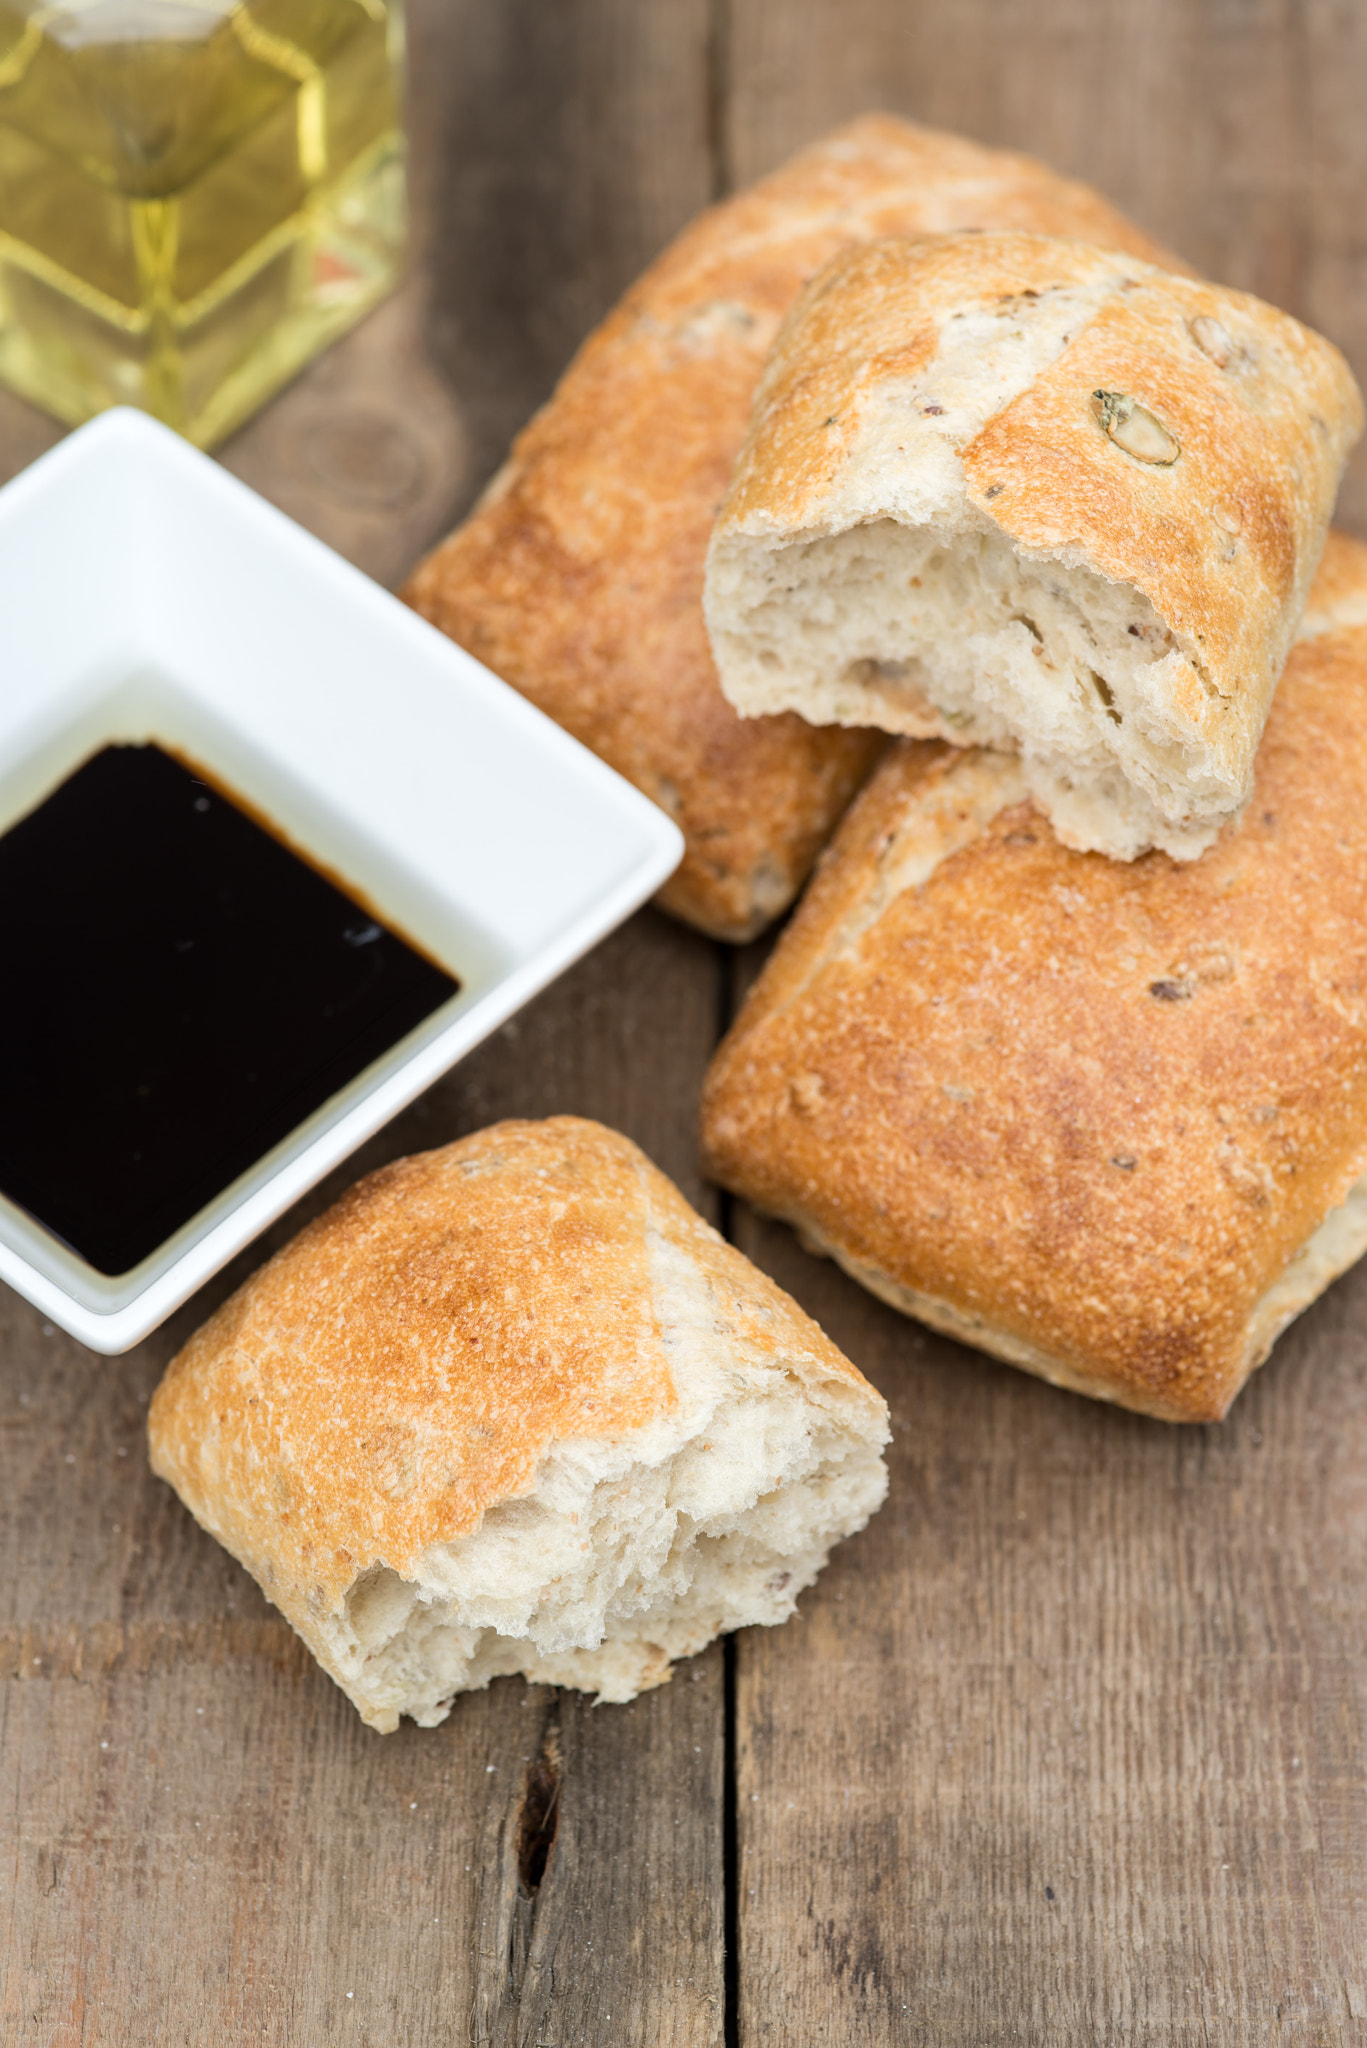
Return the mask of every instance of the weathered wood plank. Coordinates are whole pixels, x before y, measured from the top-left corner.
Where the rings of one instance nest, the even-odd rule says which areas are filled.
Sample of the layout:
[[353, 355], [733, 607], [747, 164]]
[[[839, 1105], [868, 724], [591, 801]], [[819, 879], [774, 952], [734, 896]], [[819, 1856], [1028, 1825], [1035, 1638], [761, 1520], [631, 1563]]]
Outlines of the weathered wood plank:
[[839, 1553], [792, 1628], [739, 1639], [738, 1703], [742, 2044], [824, 2039], [882, 2043], [1218, 2044], [1353, 2043], [1367, 2036], [1367, 1634], [1367, 1272], [1347, 1279], [1291, 1333], [1219, 1428], [1169, 1428], [1060, 1393], [938, 1338], [872, 1301], [778, 1226], [741, 1214], [740, 1241], [800, 1298], [888, 1396], [894, 1419], [891, 1499], [867, 1531]]
[[[1362, 1626], [1367, 1433], [1366, 1274], [1348, 1279], [1292, 1333], [1219, 1430], [1172, 1431], [1056, 1393], [906, 1323], [742, 1208], [738, 1240], [808, 1306], [889, 1396], [897, 1423], [890, 1504], [805, 1599], [797, 1628], [740, 1639], [737, 1676], [741, 2042], [819, 2039], [932, 2043], [1346, 2043], [1367, 2040], [1367, 1647]], [[926, 0], [911, 13], [884, 0], [729, 0], [725, 141], [738, 178], [751, 177], [835, 121], [874, 104], [1036, 153], [1090, 180], [1197, 262], [1318, 322], [1367, 370], [1367, 328], [1356, 223], [1366, 142], [1355, 110], [1367, 72], [1367, 33], [1359, 9], [1281, 4], [1025, 5], [1023, 0]], [[1367, 521], [1367, 458], [1358, 457], [1340, 516]]]
[[[723, 1659], [716, 1649], [629, 1709], [594, 1711], [583, 1699], [507, 1681], [460, 1703], [441, 1731], [370, 1734], [246, 1578], [148, 1473], [141, 1431], [150, 1390], [176, 1344], [258, 1259], [363, 1169], [507, 1115], [594, 1114], [630, 1133], [707, 1208], [694, 1157], [693, 1106], [721, 1004], [717, 949], [647, 911], [410, 1110], [128, 1359], [99, 1361], [0, 1292], [0, 1478], [5, 1592], [0, 1601], [0, 1725], [9, 1883], [0, 1885], [0, 2035], [65, 2047], [98, 2042], [454, 2042], [712, 2045], [723, 2035]], [[586, 0], [549, 27], [544, 12], [490, 0], [424, 0], [412, 9], [415, 265], [407, 286], [383, 311], [308, 372], [224, 452], [229, 466], [376, 576], [395, 581], [468, 499], [596, 312], [708, 191], [703, 0], [671, 0], [642, 14], [621, 0]], [[0, 471], [21, 466], [57, 432], [18, 403], [0, 408]]]
[[457, 32], [450, 44], [460, 80], [459, 99], [446, 123], [433, 231], [430, 349], [472, 413], [472, 487], [484, 482], [531, 406], [546, 397], [577, 343], [675, 232], [712, 196], [712, 170], [708, 147], [708, 0], [580, 0], [550, 8], [540, 0], [479, 0], [477, 34]]

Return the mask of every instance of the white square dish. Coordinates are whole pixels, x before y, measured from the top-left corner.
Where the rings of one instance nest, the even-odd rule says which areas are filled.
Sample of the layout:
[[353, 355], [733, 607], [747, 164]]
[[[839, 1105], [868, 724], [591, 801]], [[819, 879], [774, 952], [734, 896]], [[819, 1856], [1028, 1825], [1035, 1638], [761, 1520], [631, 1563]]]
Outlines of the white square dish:
[[152, 740], [200, 765], [327, 873], [331, 872], [459, 979], [459, 992], [328, 1101], [130, 1272], [106, 1277], [0, 1193], [0, 1277], [92, 1349], [115, 1354], [140, 1340], [292, 1202], [655, 891], [680, 860], [683, 840], [672, 822], [634, 788], [414, 613], [174, 434], [134, 411], [113, 410], [80, 430], [0, 491], [0, 833], [7, 831], [105, 745]]

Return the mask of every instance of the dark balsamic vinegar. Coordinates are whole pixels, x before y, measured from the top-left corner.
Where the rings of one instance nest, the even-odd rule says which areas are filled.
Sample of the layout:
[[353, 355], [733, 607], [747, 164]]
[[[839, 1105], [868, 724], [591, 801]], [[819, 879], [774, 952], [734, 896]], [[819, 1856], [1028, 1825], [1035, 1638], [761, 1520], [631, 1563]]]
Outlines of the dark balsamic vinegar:
[[6, 983], [0, 1009], [0, 1190], [99, 1271], [114, 1276], [134, 1267], [327, 1100], [452, 996], [460, 986], [221, 793], [161, 749], [151, 744], [107, 746], [0, 839], [0, 940]]

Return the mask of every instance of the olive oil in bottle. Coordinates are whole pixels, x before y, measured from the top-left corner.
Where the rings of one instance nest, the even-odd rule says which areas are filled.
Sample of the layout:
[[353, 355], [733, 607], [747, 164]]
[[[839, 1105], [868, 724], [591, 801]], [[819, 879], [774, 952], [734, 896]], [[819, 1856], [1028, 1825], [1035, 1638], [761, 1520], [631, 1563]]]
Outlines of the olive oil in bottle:
[[204, 447], [225, 436], [388, 289], [396, 275], [404, 231], [403, 150], [399, 111], [400, 0], [30, 0], [0, 0], [0, 379], [73, 424], [119, 402], [146, 409]]

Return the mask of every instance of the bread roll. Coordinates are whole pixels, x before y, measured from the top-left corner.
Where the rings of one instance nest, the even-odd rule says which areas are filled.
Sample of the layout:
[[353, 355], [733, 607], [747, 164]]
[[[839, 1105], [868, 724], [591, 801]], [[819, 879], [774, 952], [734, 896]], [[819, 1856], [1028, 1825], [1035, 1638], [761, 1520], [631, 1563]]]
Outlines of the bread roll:
[[882, 1298], [937, 1328], [1063, 1386], [1173, 1421], [1218, 1420], [1285, 1326], [1367, 1247], [1367, 548], [1334, 535], [1310, 604], [1315, 631], [1293, 649], [1258, 756], [1253, 801], [1199, 863], [1179, 865], [1157, 852], [1128, 866], [1064, 848], [1031, 802], [1017, 757], [902, 741], [859, 797], [709, 1073], [702, 1117], [708, 1168], [721, 1183], [789, 1222]]
[[1128, 860], [1157, 845], [1179, 860], [1198, 856], [1247, 798], [1257, 741], [1322, 549], [1342, 468], [1363, 421], [1357, 387], [1337, 349], [1262, 302], [1069, 240], [1012, 232], [887, 241], [837, 257], [812, 284], [777, 342], [757, 397], [754, 424], [710, 547], [705, 608], [724, 691], [748, 715], [797, 710], [810, 719], [1021, 751], [1027, 785], [1065, 844]]
[[247, 1281], [174, 1359], [150, 1407], [151, 1461], [202, 1524], [247, 1567], [371, 1726], [392, 1732], [402, 1713], [429, 1727], [446, 1718], [454, 1695], [511, 1672], [628, 1701], [725, 1629], [784, 1620], [836, 1541], [863, 1525], [885, 1495], [886, 1408], [880, 1397], [792, 1301], [711, 1230], [633, 1144], [598, 1125], [565, 1117], [505, 1124], [370, 1175]]
[[687, 855], [659, 899], [673, 913], [724, 940], [748, 940], [787, 907], [882, 744], [875, 735], [815, 728], [796, 716], [742, 722], [719, 691], [700, 603], [708, 537], [744, 437], [756, 382], [776, 328], [810, 276], [839, 249], [880, 236], [964, 227], [1014, 227], [1073, 235], [1159, 262], [1174, 261], [1090, 190], [1026, 158], [873, 114], [834, 132], [759, 183], [701, 216], [657, 260], [582, 348], [469, 519], [420, 566], [404, 593], [408, 601], [658, 802], [683, 828]]

